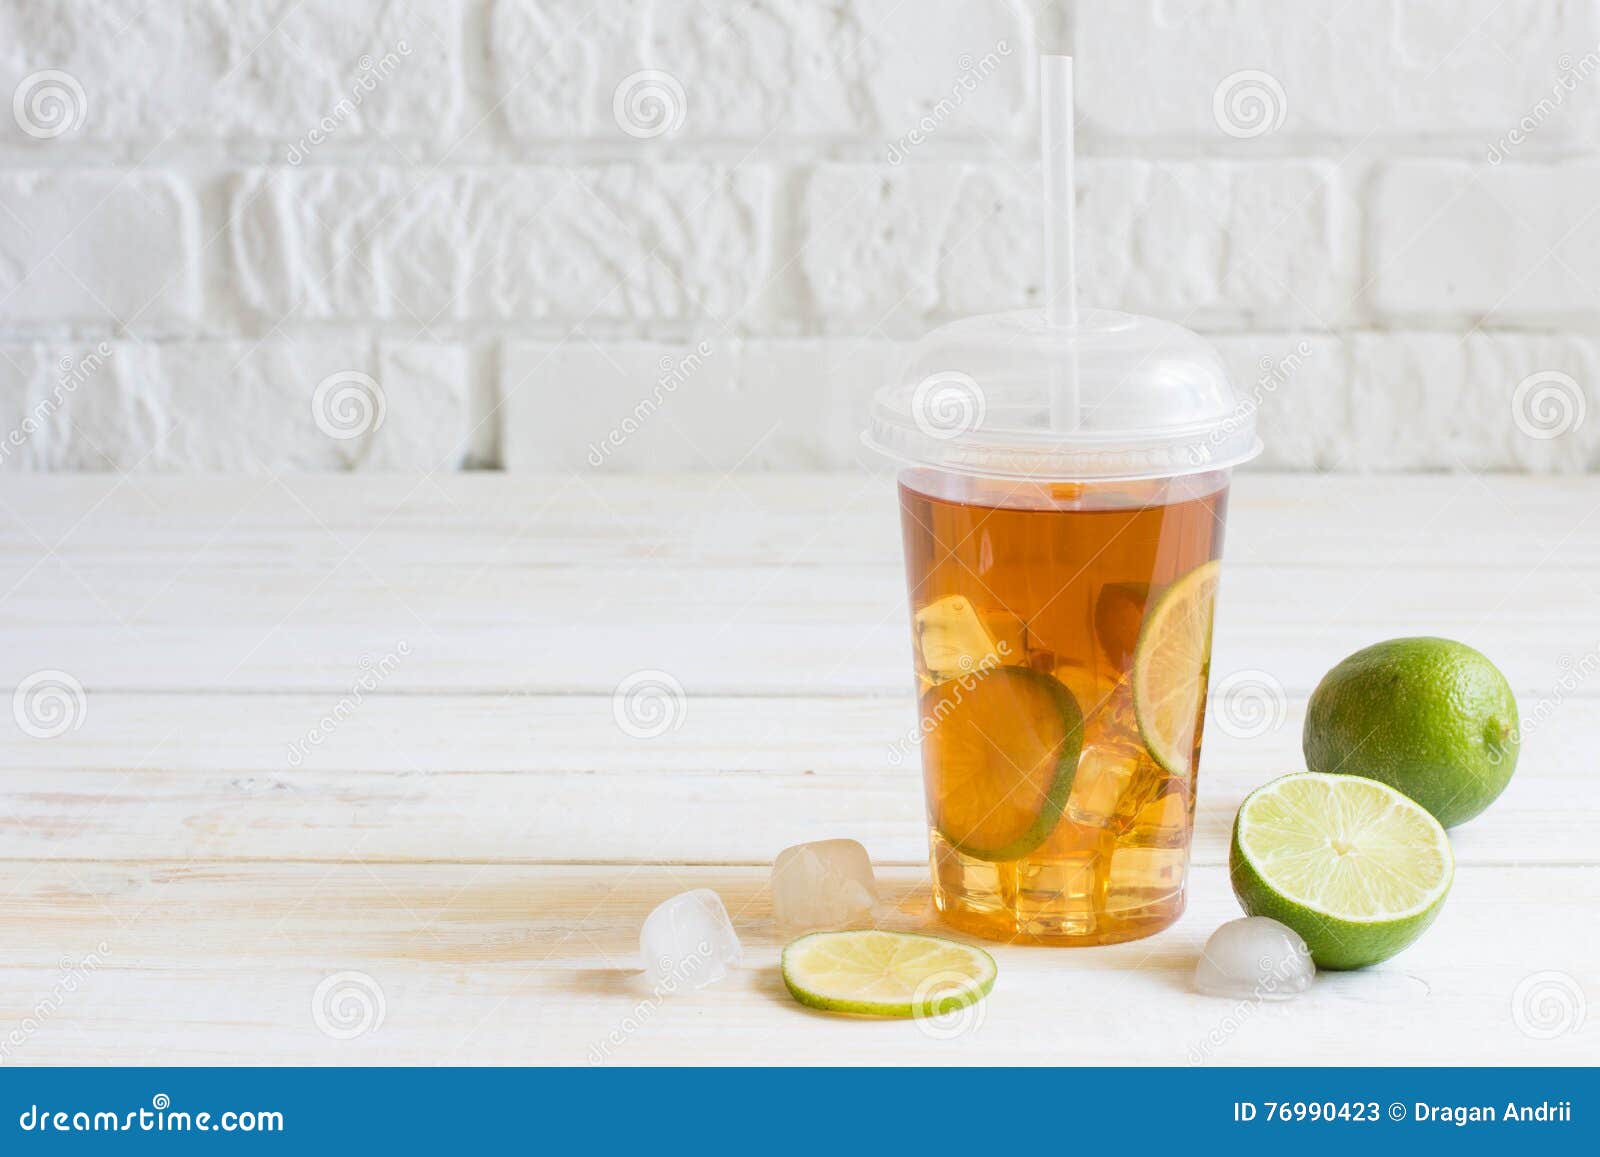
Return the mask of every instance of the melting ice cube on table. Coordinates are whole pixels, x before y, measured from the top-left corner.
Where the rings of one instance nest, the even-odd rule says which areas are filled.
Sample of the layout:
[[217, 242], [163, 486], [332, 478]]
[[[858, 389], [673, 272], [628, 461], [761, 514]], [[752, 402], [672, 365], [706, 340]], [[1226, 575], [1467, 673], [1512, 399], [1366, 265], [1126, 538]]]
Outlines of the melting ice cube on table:
[[742, 948], [725, 907], [718, 894], [709, 889], [695, 889], [675, 896], [658, 905], [647, 917], [640, 931], [640, 949], [647, 978], [656, 986], [668, 991], [687, 987], [700, 988], [720, 980], [742, 961]]
[[1286, 925], [1267, 917], [1246, 917], [1223, 925], [1209, 938], [1195, 971], [1195, 986], [1203, 994], [1241, 999], [1288, 1000], [1310, 986], [1316, 972], [1309, 950], [1302, 938]]
[[868, 854], [861, 844], [851, 839], [833, 839], [797, 845], [783, 850], [774, 861], [771, 880], [774, 917], [779, 926], [792, 931], [835, 930], [870, 923], [877, 900], [875, 878]]

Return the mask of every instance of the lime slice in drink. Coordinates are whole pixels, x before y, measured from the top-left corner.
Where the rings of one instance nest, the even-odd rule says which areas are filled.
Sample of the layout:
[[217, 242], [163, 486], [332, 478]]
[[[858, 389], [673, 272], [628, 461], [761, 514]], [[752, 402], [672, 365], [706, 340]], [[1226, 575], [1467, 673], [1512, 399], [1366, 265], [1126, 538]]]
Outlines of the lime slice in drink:
[[1219, 578], [1219, 562], [1212, 560], [1186, 573], [1161, 594], [1145, 618], [1134, 652], [1132, 682], [1134, 708], [1141, 736], [1152, 757], [1170, 774], [1186, 778], [1192, 771], [1208, 673], [1214, 602]]
[[1387, 784], [1359, 777], [1305, 772], [1280, 777], [1248, 796], [1237, 814], [1230, 857], [1230, 875], [1235, 893], [1248, 914], [1272, 917], [1294, 929], [1305, 940], [1317, 965], [1326, 969], [1356, 969], [1387, 959], [1414, 941], [1436, 917], [1452, 883], [1454, 859], [1444, 830], [1427, 810]]
[[924, 757], [930, 812], [935, 827], [960, 852], [989, 862], [1017, 859], [1040, 845], [1057, 825], [1069, 795], [1083, 739], [1083, 716], [1074, 695], [1052, 676], [1021, 667], [997, 667], [981, 674], [948, 681], [926, 691], [921, 704]]
[[783, 951], [781, 965], [784, 982], [797, 1002], [824, 1011], [900, 1018], [938, 1016], [978, 1003], [991, 990], [998, 970], [994, 959], [981, 949], [950, 940], [925, 935], [879, 931], [816, 932], [791, 942]]

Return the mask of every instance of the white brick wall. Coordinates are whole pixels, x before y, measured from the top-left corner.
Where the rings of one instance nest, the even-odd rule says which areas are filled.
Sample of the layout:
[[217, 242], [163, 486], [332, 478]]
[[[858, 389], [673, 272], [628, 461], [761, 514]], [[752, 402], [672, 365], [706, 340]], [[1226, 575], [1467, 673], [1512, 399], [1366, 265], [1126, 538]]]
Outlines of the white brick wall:
[[1079, 263], [1082, 300], [1175, 318], [1210, 335], [1259, 411], [1269, 466], [1295, 469], [1600, 470], [1600, 0], [605, 0], [235, 0], [0, 0], [0, 192], [0, 470], [851, 468], [867, 399], [919, 331], [963, 313], [1040, 304], [1036, 52], [1071, 49], [1079, 65]]

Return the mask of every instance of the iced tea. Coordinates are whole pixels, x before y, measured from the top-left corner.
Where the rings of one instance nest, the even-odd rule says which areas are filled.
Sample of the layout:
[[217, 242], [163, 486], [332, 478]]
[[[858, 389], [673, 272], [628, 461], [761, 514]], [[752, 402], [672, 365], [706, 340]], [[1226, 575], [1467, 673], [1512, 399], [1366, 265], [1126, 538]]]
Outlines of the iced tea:
[[1097, 945], [1146, 936], [1176, 920], [1183, 908], [1209, 661], [1212, 604], [1225, 515], [1227, 472], [1127, 483], [1041, 484], [970, 478], [940, 471], [908, 470], [901, 477], [900, 496], [913, 626], [935, 901], [947, 922], [983, 937]]

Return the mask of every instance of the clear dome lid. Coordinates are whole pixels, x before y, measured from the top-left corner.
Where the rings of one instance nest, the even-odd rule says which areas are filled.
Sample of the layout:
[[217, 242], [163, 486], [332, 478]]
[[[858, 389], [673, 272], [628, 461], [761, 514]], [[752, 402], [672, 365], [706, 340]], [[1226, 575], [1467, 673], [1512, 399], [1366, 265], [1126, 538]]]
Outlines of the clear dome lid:
[[1254, 403], [1235, 392], [1212, 346], [1191, 331], [1159, 319], [1101, 310], [1082, 310], [1074, 326], [1051, 325], [1041, 309], [971, 317], [934, 329], [911, 349], [899, 379], [878, 391], [864, 441], [882, 453], [912, 464], [983, 476], [1065, 481], [1162, 477], [1217, 470], [1241, 464], [1259, 453]]

